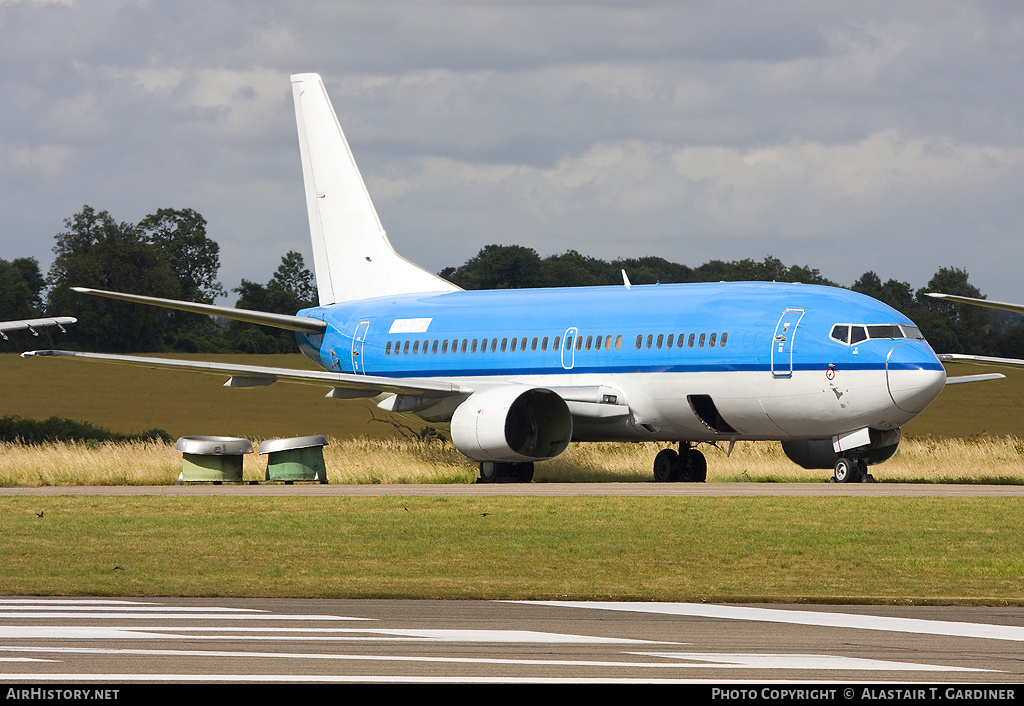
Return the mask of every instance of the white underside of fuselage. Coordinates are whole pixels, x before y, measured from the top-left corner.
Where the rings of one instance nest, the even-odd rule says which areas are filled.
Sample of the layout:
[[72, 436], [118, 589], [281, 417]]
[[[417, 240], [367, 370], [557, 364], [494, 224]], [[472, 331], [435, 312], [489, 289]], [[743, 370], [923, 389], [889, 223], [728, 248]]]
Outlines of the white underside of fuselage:
[[[573, 374], [540, 375], [510, 378], [493, 376], [455, 378], [456, 383], [477, 391], [503, 385], [516, 385], [559, 390], [597, 388], [614, 396], [614, 402], [603, 404], [597, 401], [571, 408], [574, 418], [574, 441], [627, 440], [677, 441], [824, 439], [862, 428], [896, 429], [914, 417], [935, 397], [931, 394], [899, 407], [890, 390], [890, 374], [883, 370], [825, 371], [818, 370], [777, 377], [765, 371], [665, 373]], [[715, 429], [699, 416], [690, 400], [695, 394], [709, 397], [725, 425]], [[915, 377], [909, 384], [915, 389], [941, 389], [945, 374], [932, 371], [915, 371], [900, 374]], [[450, 402], [416, 411], [416, 415], [431, 422], [446, 422], [450, 416]]]

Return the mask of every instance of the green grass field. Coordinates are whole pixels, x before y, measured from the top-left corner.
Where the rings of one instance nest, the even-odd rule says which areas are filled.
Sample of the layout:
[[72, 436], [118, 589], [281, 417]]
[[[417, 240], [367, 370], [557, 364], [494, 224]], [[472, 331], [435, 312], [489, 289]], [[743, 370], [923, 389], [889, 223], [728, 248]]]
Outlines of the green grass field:
[[158, 498], [148, 497], [0, 497], [0, 593], [15, 595], [163, 595], [455, 599], [527, 599], [1010, 604], [1024, 604], [1024, 507], [1014, 499], [843, 498], [585, 498], [247, 497]]

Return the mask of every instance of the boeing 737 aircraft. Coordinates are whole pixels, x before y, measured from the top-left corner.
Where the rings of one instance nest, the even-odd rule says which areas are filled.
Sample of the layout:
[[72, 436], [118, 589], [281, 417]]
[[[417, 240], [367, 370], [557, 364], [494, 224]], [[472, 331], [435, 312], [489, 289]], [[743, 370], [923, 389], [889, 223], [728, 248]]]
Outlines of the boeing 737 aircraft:
[[1001, 376], [971, 376], [949, 380], [938, 358], [910, 319], [874, 299], [843, 289], [809, 285], [759, 282], [631, 286], [625, 274], [621, 286], [466, 292], [395, 254], [384, 232], [319, 75], [302, 73], [291, 78], [320, 305], [288, 316], [86, 289], [78, 291], [117, 299], [227, 317], [293, 330], [302, 351], [325, 369], [321, 372], [61, 351], [35, 351], [24, 355], [63, 356], [227, 374], [227, 386], [250, 387], [285, 381], [329, 386], [328, 398], [375, 397], [383, 409], [449, 425], [454, 445], [479, 465], [481, 482], [530, 481], [535, 462], [558, 456], [573, 441], [619, 440], [679, 443], [656, 454], [653, 474], [658, 481], [704, 481], [707, 462], [695, 443], [780, 439], [789, 458], [807, 468], [833, 468], [836, 482], [865, 480], [867, 466], [891, 458], [900, 440], [900, 428], [932, 402], [947, 383]]

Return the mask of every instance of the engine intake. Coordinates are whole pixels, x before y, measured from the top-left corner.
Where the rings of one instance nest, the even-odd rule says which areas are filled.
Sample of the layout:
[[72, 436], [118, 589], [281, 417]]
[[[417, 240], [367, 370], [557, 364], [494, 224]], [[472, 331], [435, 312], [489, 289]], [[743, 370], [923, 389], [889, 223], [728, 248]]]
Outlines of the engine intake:
[[522, 462], [547, 459], [558, 455], [566, 449], [572, 437], [572, 418], [566, 403], [556, 392], [541, 388], [528, 388], [516, 385], [509, 385], [473, 394], [455, 410], [451, 422], [452, 441], [460, 451], [474, 461]]

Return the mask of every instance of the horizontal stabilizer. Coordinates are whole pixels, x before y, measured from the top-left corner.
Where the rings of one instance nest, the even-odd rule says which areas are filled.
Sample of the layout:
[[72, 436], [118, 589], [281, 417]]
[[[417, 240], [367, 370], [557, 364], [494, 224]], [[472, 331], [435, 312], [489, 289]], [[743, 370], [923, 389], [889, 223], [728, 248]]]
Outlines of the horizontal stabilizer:
[[308, 333], [323, 333], [326, 329], [326, 324], [318, 319], [281, 314], [263, 312], [191, 302], [128, 294], [78, 287], [72, 287], [73, 291], [102, 297], [172, 309], [264, 325], [276, 328]]

